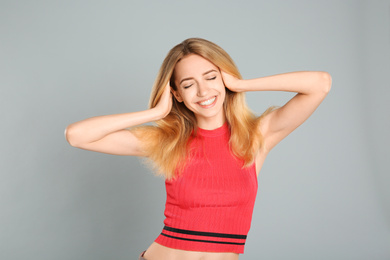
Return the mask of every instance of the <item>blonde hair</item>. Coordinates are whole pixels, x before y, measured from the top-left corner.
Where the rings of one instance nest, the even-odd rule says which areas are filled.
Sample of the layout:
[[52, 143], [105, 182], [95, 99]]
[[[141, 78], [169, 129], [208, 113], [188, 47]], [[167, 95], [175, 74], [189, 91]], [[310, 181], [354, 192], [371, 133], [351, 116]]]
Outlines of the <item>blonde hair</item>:
[[[157, 121], [155, 126], [141, 126], [132, 130], [137, 137], [145, 144], [144, 148], [148, 158], [152, 161], [158, 173], [165, 176], [167, 180], [179, 175], [185, 165], [188, 152], [188, 144], [192, 133], [196, 128], [197, 124], [194, 114], [184, 104], [177, 101], [174, 97], [171, 112], [164, 118]], [[210, 61], [221, 70], [238, 78], [242, 78], [240, 73], [230, 56], [219, 46], [207, 40], [198, 38], [189, 38], [171, 49], [164, 60], [156, 78], [152, 91], [149, 104], [150, 109], [155, 107], [159, 102], [168, 81], [174, 90], [177, 90], [174, 81], [174, 70], [177, 63], [185, 56], [191, 54], [196, 54]], [[246, 104], [244, 93], [239, 93], [233, 92], [226, 88], [226, 94], [224, 106], [227, 121], [231, 131], [231, 135], [229, 143], [234, 155], [243, 160], [243, 168], [251, 165], [254, 161], [256, 153], [261, 146], [263, 142], [262, 136], [259, 130], [259, 123], [262, 117], [256, 117], [249, 109]]]

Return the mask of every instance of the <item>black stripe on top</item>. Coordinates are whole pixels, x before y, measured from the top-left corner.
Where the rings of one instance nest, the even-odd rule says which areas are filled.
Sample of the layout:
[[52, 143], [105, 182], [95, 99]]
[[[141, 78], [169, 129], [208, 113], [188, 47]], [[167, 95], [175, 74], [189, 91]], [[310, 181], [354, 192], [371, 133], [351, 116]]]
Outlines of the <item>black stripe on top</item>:
[[248, 237], [245, 235], [239, 235], [233, 234], [219, 233], [207, 232], [195, 231], [180, 229], [164, 226], [164, 228], [162, 229], [169, 231], [177, 233], [192, 235], [202, 236], [215, 237], [227, 238], [238, 239], [245, 239]]
[[241, 245], [245, 245], [245, 243], [228, 242], [218, 241], [201, 240], [196, 239], [192, 239], [177, 237], [169, 235], [162, 233], [161, 234], [161, 235], [171, 238], [182, 240], [197, 242], [215, 243], [222, 244], [226, 244]]

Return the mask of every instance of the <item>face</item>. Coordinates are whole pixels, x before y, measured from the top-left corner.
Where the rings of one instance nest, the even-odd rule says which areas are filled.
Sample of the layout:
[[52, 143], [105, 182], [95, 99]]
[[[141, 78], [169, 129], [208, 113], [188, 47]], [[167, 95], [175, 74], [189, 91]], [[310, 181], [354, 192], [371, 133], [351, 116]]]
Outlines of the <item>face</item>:
[[225, 121], [225, 115], [223, 105], [225, 98], [225, 88], [219, 68], [209, 61], [198, 55], [190, 54], [181, 59], [175, 66], [175, 85], [177, 86], [177, 90], [173, 92], [175, 97], [179, 102], [183, 102], [188, 109], [194, 112], [199, 127], [206, 129], [213, 129], [221, 126]]

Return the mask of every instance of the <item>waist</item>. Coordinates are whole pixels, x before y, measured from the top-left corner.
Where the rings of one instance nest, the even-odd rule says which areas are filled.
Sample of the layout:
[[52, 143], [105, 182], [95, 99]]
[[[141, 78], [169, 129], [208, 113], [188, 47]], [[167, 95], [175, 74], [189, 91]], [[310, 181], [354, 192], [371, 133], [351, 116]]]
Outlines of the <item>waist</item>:
[[161, 260], [201, 260], [199, 259], [206, 260], [238, 260], [239, 256], [237, 253], [227, 252], [214, 253], [208, 252], [192, 251], [170, 248], [154, 242], [147, 250], [144, 256], [145, 259], [152, 260], [156, 259]]

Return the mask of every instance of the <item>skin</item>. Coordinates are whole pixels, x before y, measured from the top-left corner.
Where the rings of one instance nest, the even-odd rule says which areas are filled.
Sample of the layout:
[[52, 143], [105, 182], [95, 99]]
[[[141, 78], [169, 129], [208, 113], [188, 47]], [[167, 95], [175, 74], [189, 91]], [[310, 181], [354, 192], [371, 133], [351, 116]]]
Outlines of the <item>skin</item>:
[[225, 113], [223, 107], [226, 91], [219, 68], [207, 60], [197, 55], [188, 55], [178, 62], [175, 68], [175, 85], [178, 87], [176, 91], [172, 89], [172, 91], [175, 97], [179, 102], [183, 102], [187, 108], [194, 112], [199, 127], [203, 129], [214, 129], [222, 126], [225, 121]]
[[[300, 125], [312, 114], [328, 93], [331, 87], [331, 76], [325, 72], [316, 72], [308, 71], [287, 73], [248, 80], [240, 80], [222, 71], [209, 61], [197, 55], [190, 54], [177, 63], [175, 70], [177, 91], [172, 89], [167, 84], [160, 101], [155, 108], [143, 111], [89, 118], [69, 125], [65, 132], [66, 138], [71, 145], [83, 149], [112, 154], [123, 155], [145, 156], [142, 151], [142, 144], [127, 128], [164, 118], [170, 112], [172, 105], [172, 94], [179, 102], [183, 102], [190, 110], [194, 112], [199, 126], [204, 129], [214, 129], [222, 126], [225, 121], [225, 112], [223, 108], [223, 102], [225, 95], [225, 87], [235, 92], [266, 91], [284, 91], [298, 93], [283, 106], [266, 115], [261, 122], [259, 130], [263, 135], [266, 146], [261, 148], [256, 155], [256, 171], [259, 172], [267, 155], [271, 149]], [[185, 251], [165, 247], [153, 242], [146, 252], [144, 257], [149, 260], [237, 260], [240, 255], [233, 253], [218, 253]]]

